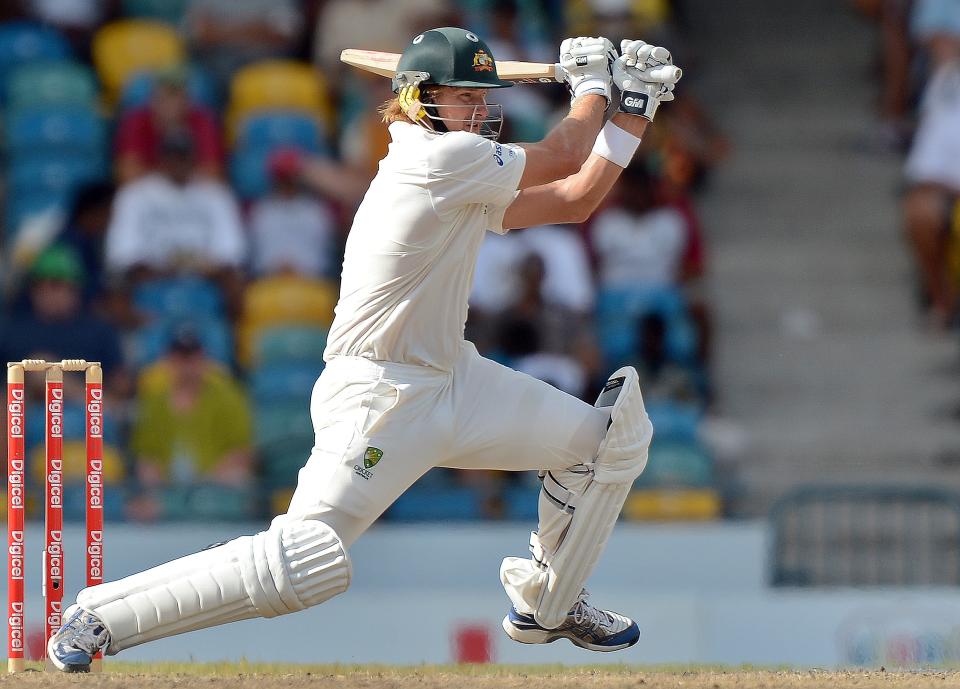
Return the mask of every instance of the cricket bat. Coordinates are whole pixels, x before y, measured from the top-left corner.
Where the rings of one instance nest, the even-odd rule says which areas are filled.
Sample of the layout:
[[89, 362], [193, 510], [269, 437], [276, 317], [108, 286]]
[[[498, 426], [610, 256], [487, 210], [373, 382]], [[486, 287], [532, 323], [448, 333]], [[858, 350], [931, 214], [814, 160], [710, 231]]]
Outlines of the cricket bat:
[[[517, 61], [498, 61], [496, 63], [498, 76], [502, 79], [512, 81], [521, 84], [562, 82], [562, 72], [559, 64], [538, 63]], [[400, 54], [394, 53], [355, 49], [344, 49], [341, 54], [341, 61], [354, 67], [386, 77], [394, 77]], [[672, 65], [665, 65], [647, 70], [647, 75], [653, 80], [668, 84], [676, 83], [682, 77], [682, 69]]]

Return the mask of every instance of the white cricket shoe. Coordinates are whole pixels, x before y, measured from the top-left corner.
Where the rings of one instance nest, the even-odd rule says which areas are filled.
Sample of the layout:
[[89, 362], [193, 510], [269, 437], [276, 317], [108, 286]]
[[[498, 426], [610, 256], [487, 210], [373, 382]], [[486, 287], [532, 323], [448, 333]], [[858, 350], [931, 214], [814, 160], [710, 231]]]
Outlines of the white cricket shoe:
[[554, 629], [548, 629], [539, 625], [532, 614], [519, 613], [513, 606], [501, 624], [509, 637], [521, 643], [534, 644], [550, 643], [558, 639], [566, 638], [576, 645], [589, 650], [605, 652], [620, 650], [631, 646], [637, 643], [641, 634], [636, 622], [620, 614], [591, 606], [587, 601], [588, 593], [584, 590], [568, 614], [566, 620], [561, 626]]
[[89, 672], [93, 656], [99, 651], [107, 647], [110, 642], [110, 635], [102, 621], [95, 615], [74, 604], [65, 611], [63, 616], [64, 622], [60, 629], [47, 642], [47, 656], [59, 671], [71, 673]]

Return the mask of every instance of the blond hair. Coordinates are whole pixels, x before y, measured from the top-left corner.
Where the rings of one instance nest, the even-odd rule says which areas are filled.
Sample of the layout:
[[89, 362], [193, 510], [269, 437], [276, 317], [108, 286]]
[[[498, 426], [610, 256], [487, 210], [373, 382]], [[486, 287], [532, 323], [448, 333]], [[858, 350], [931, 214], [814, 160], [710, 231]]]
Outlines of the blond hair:
[[378, 108], [378, 112], [381, 116], [383, 122], [388, 125], [398, 121], [403, 122], [414, 123], [405, 112], [399, 102], [398, 98], [395, 97], [386, 101]]

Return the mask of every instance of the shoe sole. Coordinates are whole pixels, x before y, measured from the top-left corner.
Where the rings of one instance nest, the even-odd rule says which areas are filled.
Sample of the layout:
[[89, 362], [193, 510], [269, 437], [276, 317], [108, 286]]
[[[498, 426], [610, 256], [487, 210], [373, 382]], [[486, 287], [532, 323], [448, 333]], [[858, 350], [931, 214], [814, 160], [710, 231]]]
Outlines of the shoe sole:
[[78, 665], [66, 664], [59, 661], [53, 651], [53, 636], [47, 641], [47, 657], [58, 670], [65, 673], [90, 673], [90, 665]]
[[639, 641], [639, 636], [631, 642], [612, 646], [608, 646], [593, 644], [563, 633], [552, 633], [548, 630], [536, 629], [522, 629], [517, 627], [509, 620], [509, 616], [504, 616], [502, 626], [506, 634], [515, 641], [525, 644], [544, 644], [551, 643], [559, 639], [567, 639], [574, 645], [588, 650], [602, 652], [611, 652], [631, 647]]

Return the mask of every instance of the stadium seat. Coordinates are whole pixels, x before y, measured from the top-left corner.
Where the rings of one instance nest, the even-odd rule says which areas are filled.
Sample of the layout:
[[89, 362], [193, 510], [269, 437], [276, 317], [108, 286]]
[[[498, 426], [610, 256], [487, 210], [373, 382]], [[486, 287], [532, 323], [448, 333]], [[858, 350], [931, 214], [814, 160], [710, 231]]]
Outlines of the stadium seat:
[[624, 506], [623, 515], [627, 520], [692, 521], [706, 521], [721, 518], [723, 511], [723, 501], [719, 492], [711, 488], [696, 488], [690, 489], [652, 489], [634, 490], [628, 497]]
[[332, 283], [291, 274], [272, 276], [255, 281], [248, 286], [244, 295], [244, 305], [238, 332], [238, 359], [245, 366], [249, 366], [252, 356], [254, 343], [260, 332], [266, 328], [284, 325], [310, 325], [328, 328], [333, 320], [333, 311], [337, 297], [336, 287]]
[[151, 280], [141, 284], [134, 290], [133, 301], [136, 308], [153, 316], [167, 320], [195, 318], [201, 319], [223, 317], [224, 313], [223, 299], [219, 288], [214, 284], [199, 277], [185, 277]]
[[116, 102], [125, 83], [130, 77], [138, 72], [172, 67], [184, 62], [185, 50], [176, 30], [164, 22], [141, 19], [122, 19], [108, 24], [99, 29], [93, 39], [92, 49], [94, 65], [107, 93], [108, 100], [112, 103]]
[[535, 486], [530, 485], [522, 486], [510, 486], [505, 489], [503, 497], [504, 503], [504, 517], [509, 520], [524, 521], [535, 521], [538, 517], [539, 483]]
[[482, 513], [479, 494], [475, 490], [464, 487], [448, 487], [441, 489], [420, 490], [415, 486], [401, 496], [386, 512], [386, 519], [401, 521], [470, 521], [482, 518]]
[[[142, 367], [157, 360], [167, 352], [175, 328], [183, 319], [168, 319], [160, 318], [137, 330], [130, 339], [130, 358], [136, 367]], [[191, 322], [196, 327], [203, 349], [207, 356], [227, 366], [233, 363], [233, 341], [230, 327], [225, 320], [214, 317], [208, 317]]]
[[183, 17], [189, 0], [123, 0], [122, 9], [125, 16], [143, 19], [152, 19], [166, 22], [174, 26], [179, 26]]
[[308, 460], [314, 443], [314, 436], [312, 432], [280, 439], [263, 446], [258, 449], [262, 482], [267, 489], [291, 488], [296, 486], [299, 471]]
[[6, 148], [14, 158], [21, 154], [33, 157], [37, 152], [55, 151], [59, 153], [79, 152], [85, 155], [92, 153], [102, 156], [106, 149], [107, 140], [105, 123], [93, 108], [83, 105], [61, 105], [51, 104], [16, 109], [9, 114], [5, 129]]
[[269, 397], [258, 399], [254, 391], [256, 445], [259, 449], [271, 446], [290, 438], [314, 437], [310, 410], [309, 395], [292, 396], [288, 401], [275, 402]]
[[254, 342], [253, 359], [255, 365], [260, 365], [287, 362], [302, 362], [322, 365], [328, 331], [325, 327], [305, 326], [279, 326], [265, 329], [259, 332]]
[[323, 369], [322, 365], [294, 362], [272, 364], [259, 367], [252, 372], [250, 379], [251, 396], [259, 408], [268, 403], [294, 400], [304, 404], [309, 400], [315, 383]]
[[[191, 65], [188, 71], [186, 88], [190, 99], [193, 103], [216, 111], [219, 105], [214, 84], [210, 75], [199, 66]], [[151, 96], [155, 82], [154, 72], [144, 71], [131, 76], [126, 82], [122, 89], [119, 104], [120, 110], [126, 110], [143, 106], [147, 104]]]
[[[64, 483], [76, 483], [81, 485], [85, 482], [86, 460], [86, 447], [82, 432], [79, 439], [63, 440], [63, 477]], [[103, 478], [106, 485], [118, 484], [126, 478], [126, 466], [121, 452], [117, 446], [105, 443], [103, 449]], [[30, 453], [30, 465], [31, 479], [43, 485], [45, 478], [45, 452], [42, 441], [34, 445]]]
[[264, 150], [251, 150], [241, 149], [235, 151], [230, 160], [230, 176], [233, 187], [241, 199], [248, 200], [256, 199], [264, 196], [270, 191], [271, 183], [267, 166], [267, 161], [270, 151]]
[[43, 214], [54, 213], [66, 213], [71, 196], [69, 190], [57, 190], [40, 189], [42, 190], [20, 192], [7, 197], [5, 214], [6, 230], [5, 237], [8, 242], [18, 234], [22, 226], [28, 221]]
[[68, 198], [70, 193], [81, 184], [106, 179], [109, 174], [106, 162], [101, 158], [78, 155], [38, 155], [34, 157], [17, 160], [8, 170], [10, 188], [15, 199], [18, 194], [34, 194], [43, 193], [60, 198]]
[[294, 110], [313, 116], [320, 116], [329, 130], [333, 121], [333, 112], [324, 82], [315, 67], [309, 64], [290, 60], [267, 60], [244, 67], [235, 74], [230, 86], [230, 101], [226, 119], [228, 139], [234, 141], [244, 120], [253, 112], [267, 110]]
[[646, 410], [655, 429], [657, 441], [662, 442], [667, 440], [691, 443], [697, 440], [697, 429], [703, 414], [697, 405], [683, 403], [671, 400], [651, 400], [646, 403]]
[[176, 521], [233, 521], [250, 519], [259, 513], [259, 502], [254, 487], [233, 487], [201, 482], [178, 486], [172, 486], [162, 490], [162, 515], [165, 520]]
[[0, 23], [0, 68], [4, 73], [18, 65], [50, 60], [65, 60], [71, 58], [71, 51], [68, 43], [56, 30], [35, 23], [23, 21]]
[[237, 141], [238, 148], [258, 150], [268, 150], [278, 147], [291, 147], [315, 154], [327, 152], [320, 125], [314, 117], [297, 112], [275, 111], [277, 112], [257, 112], [251, 115], [241, 123]]
[[705, 488], [714, 485], [714, 466], [711, 458], [698, 443], [659, 441], [655, 438], [650, 448], [648, 463], [637, 482], [637, 486], [661, 488]]
[[41, 105], [58, 104], [68, 105], [73, 104], [82, 105], [91, 108], [95, 107], [98, 94], [97, 84], [91, 69], [79, 63], [68, 61], [52, 61], [28, 64], [15, 68], [7, 79], [5, 89], [7, 109], [14, 110]]
[[622, 289], [600, 289], [597, 299], [597, 321], [599, 342], [607, 367], [614, 368], [631, 363], [636, 356], [639, 331], [639, 320], [645, 315], [653, 313], [661, 315], [667, 323], [667, 351], [671, 360], [680, 363], [687, 363], [695, 360], [697, 347], [696, 333], [688, 315], [684, 298], [678, 289], [672, 287], [640, 288]]

